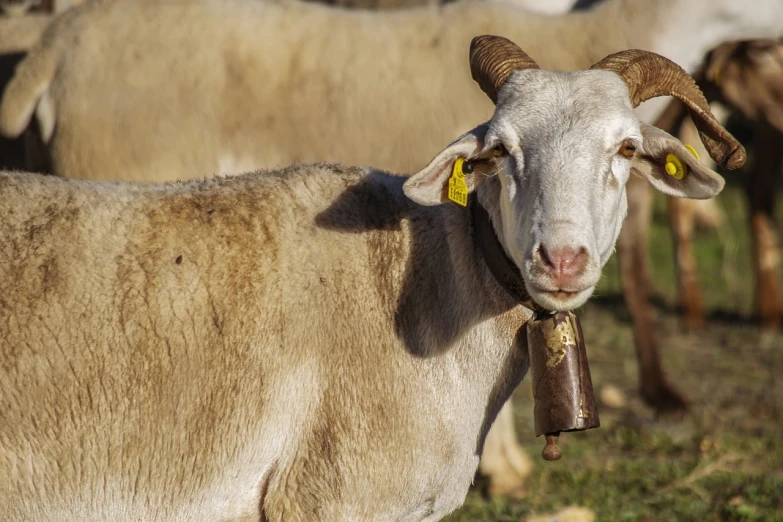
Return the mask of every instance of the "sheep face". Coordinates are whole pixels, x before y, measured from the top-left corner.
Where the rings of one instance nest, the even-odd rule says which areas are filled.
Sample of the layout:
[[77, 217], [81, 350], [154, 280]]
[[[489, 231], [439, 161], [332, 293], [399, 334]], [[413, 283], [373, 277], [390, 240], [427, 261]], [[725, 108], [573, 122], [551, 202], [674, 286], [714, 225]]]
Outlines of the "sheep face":
[[[494, 227], [506, 251], [520, 269], [529, 293], [538, 304], [550, 310], [569, 310], [580, 306], [589, 298], [614, 247], [627, 211], [625, 184], [632, 173], [646, 178], [659, 190], [674, 196], [702, 198], [712, 197], [722, 189], [723, 179], [699, 163], [676, 138], [639, 121], [632, 109], [627, 85], [614, 73], [606, 71], [589, 71], [562, 73], [534, 69], [515, 72], [500, 90], [496, 110], [490, 122], [473, 130], [450, 145], [425, 168], [407, 181], [404, 188], [408, 197], [420, 203], [430, 205], [444, 202], [452, 165], [457, 157], [493, 164], [493, 169], [476, 169], [465, 178], [472, 191], [480, 186], [478, 198], [492, 217]], [[668, 159], [673, 153], [688, 172], [680, 179], [666, 172]]]

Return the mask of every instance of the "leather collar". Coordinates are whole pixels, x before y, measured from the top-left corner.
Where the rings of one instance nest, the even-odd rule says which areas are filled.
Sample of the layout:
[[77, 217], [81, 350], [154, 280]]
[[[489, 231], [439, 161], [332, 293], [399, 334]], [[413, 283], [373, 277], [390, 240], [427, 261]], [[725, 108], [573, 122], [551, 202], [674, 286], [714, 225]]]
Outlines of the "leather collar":
[[508, 256], [496, 235], [487, 211], [478, 203], [476, 195], [471, 194], [469, 200], [470, 219], [472, 223], [473, 239], [481, 253], [490, 271], [499, 284], [518, 302], [524, 306], [538, 313], [547, 311], [531, 298], [526, 289], [524, 281], [518, 267]]

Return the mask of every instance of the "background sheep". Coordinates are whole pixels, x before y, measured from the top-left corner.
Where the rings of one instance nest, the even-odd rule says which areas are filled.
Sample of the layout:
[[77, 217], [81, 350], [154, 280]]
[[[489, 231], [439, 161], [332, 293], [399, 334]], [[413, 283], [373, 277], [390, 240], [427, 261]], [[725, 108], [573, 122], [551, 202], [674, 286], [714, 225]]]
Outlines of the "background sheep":
[[[709, 96], [731, 110], [753, 129], [754, 160], [747, 170], [745, 185], [749, 206], [749, 218], [752, 235], [757, 307], [763, 326], [773, 329], [780, 328], [783, 302], [780, 286], [780, 241], [774, 217], [775, 198], [783, 164], [781, 149], [783, 142], [783, 44], [772, 40], [757, 40], [723, 44], [711, 53], [705, 67], [702, 84]], [[694, 272], [696, 266], [686, 242], [691, 238], [686, 237], [679, 240], [679, 256], [689, 260], [681, 270], [680, 277], [687, 325], [695, 327], [704, 326], [704, 315]], [[679, 204], [673, 201], [674, 213], [681, 213]]]
[[[447, 137], [445, 128], [465, 128], [478, 116], [486, 118], [491, 108], [474, 87], [452, 79], [466, 73], [458, 52], [473, 34], [490, 31], [516, 38], [540, 55], [543, 66], [560, 69], [582, 68], [615, 49], [636, 47], [660, 51], [692, 70], [711, 46], [731, 37], [762, 35], [781, 30], [763, 10], [777, 8], [776, 2], [763, 2], [754, 10], [740, 10], [733, 1], [708, 3], [715, 17], [723, 19], [729, 13], [736, 15], [719, 35], [703, 16], [692, 28], [668, 24], [664, 8], [686, 11], [701, 7], [692, 1], [664, 5], [632, 0], [609, 0], [588, 11], [557, 17], [538, 16], [509, 4], [467, 2], [381, 13], [342, 10], [292, 1], [273, 3], [233, 0], [219, 3], [135, 0], [86, 4], [60, 17], [5, 91], [0, 117], [0, 129], [7, 137], [19, 134], [39, 105], [39, 123], [50, 148], [55, 171], [62, 175], [97, 179], [112, 176], [134, 179], [155, 179], [238, 171], [299, 161], [331, 160], [373, 165], [405, 172], [432, 154]], [[159, 51], [165, 48], [186, 49], [193, 59], [185, 61]], [[368, 131], [382, 121], [388, 130], [382, 138]], [[431, 131], [415, 138], [410, 129], [425, 125]], [[100, 66], [93, 51], [100, 47], [101, 56], [113, 58]], [[569, 39], [550, 40], [548, 34], [568, 35]], [[147, 20], [144, 24], [128, 24], [129, 17]]]
[[58, 13], [76, 5], [80, 4], [85, 0], [0, 0], [0, 11], [8, 16], [20, 16], [30, 12], [49, 12]]
[[25, 51], [32, 47], [51, 20], [51, 15], [28, 15], [21, 17], [4, 17], [0, 16], [0, 55]]
[[[781, 135], [783, 107], [779, 102], [783, 91], [783, 46], [771, 40], [724, 43], [710, 53], [699, 76], [708, 98], [724, 104], [722, 120], [728, 117], [727, 109], [738, 113], [753, 126], [755, 138], [751, 144], [754, 160], [746, 173], [745, 187], [748, 195], [756, 282], [757, 306], [764, 325], [773, 329], [779, 327], [781, 311], [779, 238], [774, 223], [774, 205], [781, 168]], [[684, 399], [667, 383], [659, 361], [657, 337], [654, 327], [649, 301], [651, 288], [646, 246], [651, 204], [650, 193], [645, 184], [632, 180], [628, 188], [630, 213], [618, 242], [618, 249], [624, 282], [623, 288], [634, 322], [634, 336], [640, 363], [639, 376], [642, 395], [667, 400], [669, 413], [686, 408]], [[668, 203], [676, 253], [680, 298], [684, 312], [684, 324], [689, 328], [704, 328], [705, 320], [692, 245], [694, 225], [702, 202], [670, 199]], [[681, 138], [687, 143], [692, 143], [705, 162], [710, 162], [697, 137], [696, 129], [685, 115], [683, 106], [674, 100], [670, 111], [657, 123], [665, 128], [681, 125]]]

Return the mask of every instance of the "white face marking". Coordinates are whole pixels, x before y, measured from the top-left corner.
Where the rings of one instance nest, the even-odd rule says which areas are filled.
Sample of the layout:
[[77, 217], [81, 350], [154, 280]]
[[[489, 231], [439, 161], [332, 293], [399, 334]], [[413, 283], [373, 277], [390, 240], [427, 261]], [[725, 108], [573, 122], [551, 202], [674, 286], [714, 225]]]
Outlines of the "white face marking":
[[530, 70], [514, 73], [501, 90], [497, 107], [486, 136], [485, 147], [489, 148], [501, 143], [510, 151], [500, 177], [501, 191], [499, 204], [502, 222], [502, 240], [509, 254], [520, 268], [530, 293], [541, 305], [553, 310], [567, 310], [580, 306], [589, 298], [614, 247], [627, 209], [625, 186], [630, 174], [631, 160], [618, 154], [618, 150], [625, 139], [641, 149], [642, 139], [639, 122], [631, 108], [627, 86], [616, 74], [603, 71], [589, 71], [566, 73]]

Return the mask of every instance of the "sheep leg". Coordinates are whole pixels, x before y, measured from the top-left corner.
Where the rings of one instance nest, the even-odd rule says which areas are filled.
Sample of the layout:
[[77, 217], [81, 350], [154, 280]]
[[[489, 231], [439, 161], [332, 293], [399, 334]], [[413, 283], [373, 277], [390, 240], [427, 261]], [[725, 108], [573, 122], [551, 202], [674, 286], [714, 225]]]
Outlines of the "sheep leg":
[[683, 309], [683, 325], [689, 329], [699, 329], [705, 327], [705, 319], [701, 294], [698, 282], [695, 257], [692, 250], [693, 233], [695, 218], [694, 205], [692, 201], [679, 198], [669, 197], [668, 202], [668, 208], [669, 220], [673, 235], [675, 255], [675, 262], [680, 298], [680, 303]]
[[487, 435], [479, 466], [479, 472], [489, 478], [488, 495], [493, 496], [503, 495], [520, 497], [524, 495], [526, 482], [532, 472], [532, 461], [523, 448], [519, 446], [515, 431], [512, 405], [510, 398], [502, 408]]
[[[693, 200], [677, 198], [668, 198], [669, 221], [673, 236], [675, 255], [675, 264], [678, 282], [679, 298], [683, 313], [682, 322], [686, 329], [699, 329], [705, 327], [705, 317], [700, 289], [698, 283], [696, 260], [693, 251], [693, 232], [696, 221], [698, 209], [698, 203]], [[699, 155], [710, 168], [715, 167], [702, 143], [697, 129], [690, 118], [686, 117], [679, 124], [679, 134], [682, 141], [693, 146]], [[712, 103], [711, 110], [720, 111], [720, 107]], [[725, 121], [727, 115], [720, 117]]]
[[640, 389], [641, 396], [646, 403], [655, 409], [659, 415], [680, 416], [687, 408], [685, 401], [667, 382], [661, 366], [657, 342], [652, 317], [652, 311], [649, 297], [650, 291], [649, 267], [647, 261], [647, 232], [651, 211], [652, 198], [649, 186], [645, 182], [632, 178], [627, 185], [629, 212], [618, 240], [617, 245], [624, 297], [632, 318], [634, 342], [638, 361]]
[[774, 205], [778, 178], [783, 160], [783, 154], [780, 150], [781, 133], [770, 129], [759, 130], [756, 139], [758, 156], [755, 167], [748, 178], [746, 185], [746, 193], [748, 198], [753, 247], [754, 267], [756, 282], [756, 300], [763, 328], [778, 329], [781, 325], [782, 304], [779, 278], [780, 260], [780, 239], [774, 224]]

